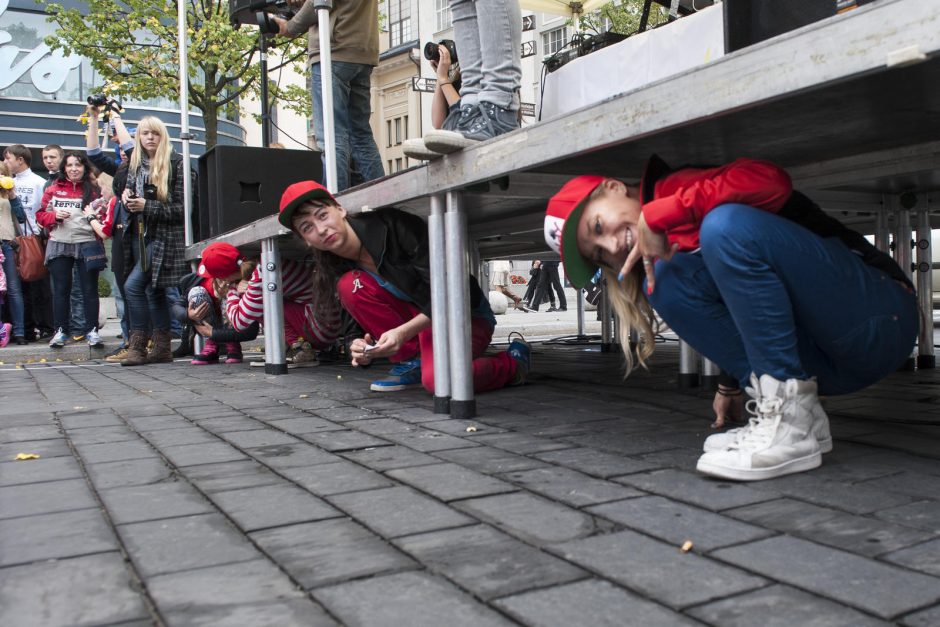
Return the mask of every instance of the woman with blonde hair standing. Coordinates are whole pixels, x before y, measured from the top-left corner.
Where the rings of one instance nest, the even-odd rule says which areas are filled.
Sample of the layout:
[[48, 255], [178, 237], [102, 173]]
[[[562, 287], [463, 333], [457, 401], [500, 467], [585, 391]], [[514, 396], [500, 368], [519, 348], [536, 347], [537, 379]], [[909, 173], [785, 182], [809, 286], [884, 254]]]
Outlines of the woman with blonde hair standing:
[[[126, 186], [121, 199], [129, 214], [123, 241], [124, 267], [130, 269], [124, 283], [131, 330], [127, 357], [120, 362], [124, 366], [172, 362], [169, 309], [165, 288], [176, 285], [188, 270], [184, 255], [184, 218], [183, 187], [184, 163], [182, 157], [173, 151], [166, 127], [157, 117], [149, 116], [140, 120], [135, 138], [135, 147], [130, 159]], [[151, 328], [153, 346], [148, 355], [147, 348]]]

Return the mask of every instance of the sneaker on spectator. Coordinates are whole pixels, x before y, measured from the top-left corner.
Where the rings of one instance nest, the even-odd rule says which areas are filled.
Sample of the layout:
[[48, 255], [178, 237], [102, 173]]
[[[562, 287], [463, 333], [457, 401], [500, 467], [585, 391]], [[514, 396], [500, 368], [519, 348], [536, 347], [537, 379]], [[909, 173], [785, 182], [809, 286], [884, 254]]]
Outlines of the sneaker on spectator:
[[72, 340], [75, 342], [79, 342], [85, 339], [86, 335], [82, 333], [76, 333], [72, 335]]
[[421, 384], [421, 363], [419, 357], [411, 360], [400, 362], [392, 367], [387, 377], [372, 382], [370, 389], [377, 392], [387, 392], [400, 391], [412, 386]]
[[518, 112], [509, 110], [492, 103], [484, 101], [479, 104], [480, 115], [465, 129], [461, 129], [466, 139], [478, 141], [484, 141], [509, 132], [519, 128], [519, 121]]
[[98, 348], [102, 347], [104, 344], [96, 328], [94, 328], [87, 333], [85, 337], [87, 341], [88, 347]]
[[[508, 355], [517, 362], [517, 369], [513, 379], [509, 385], [513, 386], [522, 385], [526, 382], [531, 363], [531, 349], [529, 344], [520, 333], [514, 332], [510, 334], [510, 343], [507, 349]], [[513, 335], [518, 336], [513, 340]]]
[[423, 138], [406, 139], [402, 143], [402, 149], [405, 156], [415, 159], [426, 161], [435, 159], [440, 157], [441, 153], [431, 150], [426, 146]]
[[127, 357], [128, 352], [128, 348], [125, 344], [121, 346], [105, 356], [105, 361], [112, 363], [118, 363]]
[[752, 374], [751, 381], [755, 398], [745, 405], [754, 416], [727, 448], [704, 453], [697, 462], [697, 469], [702, 473], [726, 479], [747, 481], [762, 480], [817, 468], [821, 463], [821, 450], [813, 431], [815, 421], [818, 414], [814, 406], [819, 404], [816, 381], [791, 379], [782, 382], [766, 374], [758, 379]]
[[317, 352], [309, 342], [301, 340], [293, 345], [289, 351], [286, 360], [289, 363], [297, 364], [317, 362]]
[[448, 154], [477, 143], [478, 140], [465, 138], [464, 131], [470, 128], [474, 122], [481, 114], [478, 106], [466, 105], [450, 113], [445, 120], [440, 129], [433, 129], [424, 134], [423, 141], [426, 149], [441, 154]]
[[206, 339], [204, 345], [203, 350], [191, 360], [191, 365], [208, 365], [218, 363], [219, 359], [219, 349], [215, 342], [210, 339]]
[[50, 340], [49, 345], [50, 348], [60, 348], [64, 347], [65, 343], [67, 342], [68, 338], [64, 331], [60, 327]]
[[226, 364], [237, 364], [243, 362], [243, 355], [241, 345], [239, 342], [229, 342], [225, 344], [226, 358], [224, 362]]
[[11, 340], [12, 326], [10, 323], [3, 323], [0, 327], [0, 348], [6, 347]]

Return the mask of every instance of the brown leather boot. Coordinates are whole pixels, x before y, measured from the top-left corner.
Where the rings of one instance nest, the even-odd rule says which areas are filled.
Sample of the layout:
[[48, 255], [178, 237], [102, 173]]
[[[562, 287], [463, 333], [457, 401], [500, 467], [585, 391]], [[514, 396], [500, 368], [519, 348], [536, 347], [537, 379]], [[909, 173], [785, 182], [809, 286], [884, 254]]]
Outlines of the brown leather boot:
[[169, 330], [154, 330], [153, 335], [154, 344], [148, 355], [148, 363], [173, 363], [173, 357], [171, 347], [172, 336]]
[[131, 332], [127, 348], [128, 348], [127, 355], [120, 362], [122, 366], [133, 366], [142, 365], [148, 363], [146, 347], [149, 340], [146, 332], [136, 330]]

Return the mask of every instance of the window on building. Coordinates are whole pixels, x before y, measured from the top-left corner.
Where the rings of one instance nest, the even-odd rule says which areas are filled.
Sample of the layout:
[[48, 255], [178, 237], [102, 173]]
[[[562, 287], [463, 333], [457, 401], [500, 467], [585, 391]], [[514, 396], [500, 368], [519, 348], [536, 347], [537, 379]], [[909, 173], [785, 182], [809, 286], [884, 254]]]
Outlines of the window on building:
[[398, 172], [402, 170], [402, 158], [396, 158], [395, 160], [395, 164], [396, 168], [395, 171]]
[[400, 145], [402, 142], [402, 135], [401, 124], [403, 118], [399, 117], [394, 119], [395, 131], [395, 145]]
[[411, 39], [411, 11], [410, 0], [388, 0], [389, 18], [390, 46], [393, 48]]
[[392, 121], [387, 119], [387, 130], [386, 135], [387, 141], [386, 146], [391, 148], [392, 144]]
[[452, 24], [452, 17], [449, 4], [449, 0], [435, 0], [436, 16], [436, 33], [450, 28]]
[[405, 114], [404, 119], [404, 124], [403, 122], [404, 130], [404, 139], [408, 139], [409, 137], [409, 116]]
[[543, 55], [546, 56], [554, 54], [558, 52], [564, 48], [568, 41], [567, 27], [562, 27], [542, 33], [542, 39]]
[[394, 173], [393, 166], [393, 162], [390, 158], [387, 163], [388, 163], [387, 171], [389, 174]]

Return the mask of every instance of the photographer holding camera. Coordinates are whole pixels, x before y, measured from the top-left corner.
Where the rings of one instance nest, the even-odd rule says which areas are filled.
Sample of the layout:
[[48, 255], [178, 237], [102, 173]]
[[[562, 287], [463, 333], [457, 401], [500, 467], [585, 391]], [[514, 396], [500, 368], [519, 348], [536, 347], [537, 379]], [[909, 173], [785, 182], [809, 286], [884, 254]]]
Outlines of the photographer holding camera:
[[[371, 111], [370, 95], [372, 70], [378, 63], [379, 38], [377, 0], [349, 0], [337, 4], [331, 13], [333, 28], [331, 40], [333, 95], [333, 110], [337, 172], [336, 190], [340, 191], [350, 186], [350, 165], [352, 161], [364, 182], [385, 176], [381, 158], [369, 122]], [[322, 142], [324, 130], [319, 42], [319, 24], [314, 1], [302, 0], [302, 4], [294, 17], [288, 20], [272, 14], [271, 18], [278, 26], [280, 36], [295, 37], [308, 30], [308, 64], [311, 69], [311, 79], [314, 129], [317, 142]], [[292, 0], [291, 4], [296, 6], [300, 2]]]
[[[431, 121], [434, 129], [454, 130], [459, 119], [461, 78], [456, 46], [453, 40], [444, 39], [439, 42], [427, 42], [422, 53], [436, 73], [436, 82], [431, 107]], [[423, 138], [412, 138], [403, 140], [402, 148], [405, 155], [414, 159], [429, 160], [439, 157], [440, 153], [430, 150], [425, 144]]]

